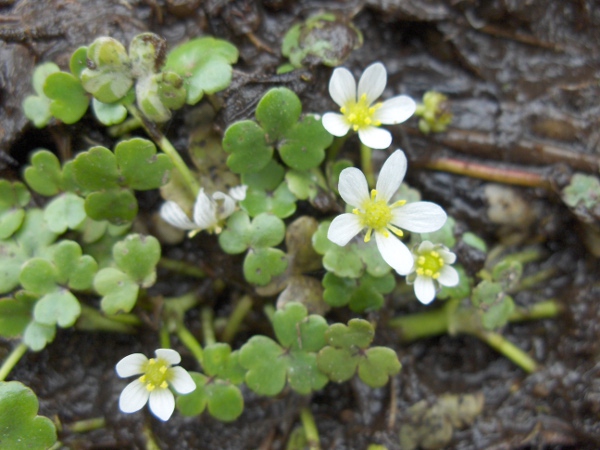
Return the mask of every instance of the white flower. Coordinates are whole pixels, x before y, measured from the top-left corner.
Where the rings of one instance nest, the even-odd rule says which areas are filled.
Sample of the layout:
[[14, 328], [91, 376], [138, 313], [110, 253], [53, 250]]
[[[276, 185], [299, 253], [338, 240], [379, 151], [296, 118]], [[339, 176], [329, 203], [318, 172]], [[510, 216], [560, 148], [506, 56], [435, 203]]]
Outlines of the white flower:
[[424, 304], [428, 304], [435, 298], [436, 292], [436, 284], [449, 287], [456, 286], [459, 282], [459, 273], [449, 265], [454, 263], [456, 259], [456, 255], [440, 244], [435, 245], [429, 241], [423, 241], [413, 253], [414, 259], [414, 266], [411, 273], [407, 276], [407, 283], [411, 284], [414, 283], [414, 289], [417, 299]]
[[122, 378], [139, 375], [140, 377], [126, 386], [119, 398], [119, 407], [122, 412], [131, 413], [138, 411], [149, 401], [150, 410], [161, 420], [166, 421], [171, 417], [175, 407], [174, 395], [169, 388], [170, 386], [181, 394], [188, 394], [196, 389], [195, 383], [187, 371], [180, 366], [172, 367], [182, 361], [179, 353], [171, 349], [159, 349], [155, 351], [156, 358], [149, 359], [141, 353], [132, 354], [122, 359], [116, 366], [116, 372]]
[[377, 128], [382, 124], [398, 124], [403, 122], [413, 115], [416, 109], [416, 105], [413, 99], [404, 95], [397, 96], [382, 102], [374, 103], [381, 95], [386, 87], [387, 75], [385, 67], [380, 63], [374, 63], [363, 72], [359, 82], [357, 91], [355, 80], [350, 71], [344, 68], [335, 69], [329, 82], [329, 91], [332, 98], [340, 107], [341, 114], [330, 112], [323, 115], [322, 124], [328, 132], [336, 136], [344, 136], [351, 128], [357, 132], [362, 143], [368, 147], [376, 149], [384, 149], [390, 146], [392, 139], [391, 133], [385, 129]]
[[380, 172], [375, 189], [369, 194], [368, 185], [364, 175], [358, 168], [346, 168], [340, 174], [338, 190], [341, 196], [348, 204], [355, 207], [352, 212], [343, 214], [335, 218], [329, 228], [328, 237], [331, 241], [341, 246], [345, 245], [366, 227], [365, 243], [369, 241], [374, 230], [377, 246], [384, 260], [401, 275], [409, 274], [413, 266], [413, 257], [406, 245], [398, 238], [404, 235], [400, 228], [417, 233], [433, 232], [442, 227], [447, 217], [443, 209], [438, 205], [428, 202], [407, 203], [404, 199], [390, 204], [388, 203], [400, 186], [406, 172], [407, 162], [405, 155], [401, 150], [396, 150], [385, 162]]
[[230, 189], [229, 195], [218, 191], [212, 194], [212, 198], [204, 193], [204, 189], [200, 189], [193, 210], [193, 221], [189, 219], [186, 214], [177, 203], [170, 201], [165, 202], [160, 209], [160, 217], [173, 226], [185, 230], [190, 230], [189, 236], [192, 237], [200, 231], [205, 230], [211, 232], [220, 233], [224, 222], [236, 209], [236, 201], [244, 200], [246, 194], [247, 186], [242, 185]]

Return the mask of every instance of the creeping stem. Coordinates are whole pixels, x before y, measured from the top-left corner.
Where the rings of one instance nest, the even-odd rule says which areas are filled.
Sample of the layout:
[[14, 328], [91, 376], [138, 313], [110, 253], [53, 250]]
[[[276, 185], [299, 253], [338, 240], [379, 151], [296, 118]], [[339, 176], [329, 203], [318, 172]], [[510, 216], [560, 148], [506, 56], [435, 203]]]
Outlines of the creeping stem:
[[375, 185], [375, 180], [373, 171], [372, 158], [372, 149], [361, 143], [360, 150], [361, 162], [361, 166], [367, 180], [369, 187], [373, 188]]
[[309, 450], [320, 450], [320, 440], [317, 427], [312, 413], [308, 407], [303, 407], [300, 412], [300, 417], [304, 430], [306, 438], [308, 442], [308, 446]]
[[179, 172], [193, 197], [195, 198], [200, 188], [199, 184], [177, 151], [170, 142], [158, 128], [153, 124], [144, 119], [136, 107], [132, 105], [126, 107], [132, 116], [140, 121], [142, 126], [146, 132], [155, 142], [164, 153], [168, 155], [176, 169]]
[[252, 298], [246, 295], [239, 300], [231, 314], [224, 329], [221, 337], [222, 341], [226, 343], [230, 343], [233, 339], [238, 330], [240, 325], [252, 307]]
[[28, 348], [24, 343], [20, 343], [20, 344], [16, 346], [3, 363], [0, 369], [0, 381], [4, 381], [11, 371], [21, 358], [26, 352]]

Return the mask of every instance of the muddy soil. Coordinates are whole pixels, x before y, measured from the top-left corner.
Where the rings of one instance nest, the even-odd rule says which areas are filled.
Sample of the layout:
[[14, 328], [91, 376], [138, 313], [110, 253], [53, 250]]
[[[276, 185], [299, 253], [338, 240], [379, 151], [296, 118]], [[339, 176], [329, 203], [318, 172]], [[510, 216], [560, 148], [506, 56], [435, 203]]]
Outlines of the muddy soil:
[[[111, 140], [89, 118], [74, 126], [54, 126], [40, 131], [31, 127], [21, 113], [21, 101], [31, 91], [29, 79], [35, 63], [53, 60], [64, 67], [72, 50], [105, 33], [126, 42], [137, 33], [147, 30], [163, 35], [171, 45], [197, 35], [212, 35], [232, 41], [241, 51], [231, 87], [220, 96], [224, 106], [216, 120], [221, 130], [235, 120], [251, 117], [257, 100], [273, 85], [287, 85], [301, 97], [305, 111], [324, 112], [334, 108], [326, 88], [332, 69], [319, 65], [284, 75], [276, 75], [282, 37], [292, 24], [325, 9], [354, 22], [364, 35], [363, 47], [351, 53], [345, 65], [358, 74], [373, 61], [383, 61], [390, 76], [385, 96], [404, 93], [417, 98], [432, 88], [448, 95], [454, 118], [450, 131], [436, 136], [418, 134], [416, 118], [394, 129], [394, 139], [410, 157], [408, 181], [456, 218], [459, 226], [484, 236], [489, 245], [523, 246], [534, 242], [545, 250], [548, 260], [532, 270], [554, 267], [555, 277], [514, 297], [519, 306], [554, 297], [566, 307], [561, 318], [507, 326], [502, 333], [541, 363], [541, 371], [528, 375], [474, 337], [444, 336], [404, 345], [382, 326], [388, 316], [421, 310], [420, 305], [406, 305], [391, 295], [384, 312], [371, 318], [381, 323], [378, 341], [398, 351], [404, 369], [388, 387], [372, 390], [357, 382], [330, 385], [310, 398], [288, 392], [275, 399], [259, 398], [246, 389], [244, 414], [232, 424], [223, 424], [206, 415], [186, 419], [177, 414], [165, 424], [144, 413], [121, 415], [116, 402], [125, 383], [114, 375], [114, 364], [125, 355], [138, 351], [149, 354], [157, 347], [157, 334], [151, 323], [136, 337], [62, 330], [46, 351], [26, 355], [9, 377], [29, 385], [40, 398], [40, 414], [57, 418], [64, 424], [103, 415], [108, 427], [85, 434], [70, 433], [67, 426], [59, 438], [67, 447], [81, 449], [146, 449], [144, 429], [149, 425], [162, 449], [282, 449], [298, 418], [299, 409], [309, 403], [317, 421], [323, 449], [365, 449], [371, 442], [399, 450], [399, 430], [410, 406], [424, 399], [433, 404], [440, 395], [482, 393], [486, 403], [472, 425], [455, 430], [448, 449], [600, 449], [600, 314], [597, 247], [589, 232], [561, 202], [557, 192], [574, 172], [597, 173], [600, 161], [600, 9], [594, 0], [529, 1], [491, 0], [375, 0], [342, 2], [275, 0], [129, 0], [0, 1], [0, 161], [3, 177], [16, 178], [30, 151], [43, 145], [65, 158], [95, 142], [111, 147]], [[490, 194], [490, 180], [430, 170], [439, 157], [533, 175], [544, 180], [542, 187], [502, 186]], [[227, 315], [230, 299], [240, 294], [237, 282], [217, 294], [210, 289], [210, 279], [198, 286], [188, 279], [171, 278], [154, 288], [156, 294], [173, 295], [193, 288], [202, 290], [219, 315]], [[215, 243], [209, 239], [166, 250], [167, 255], [210, 266]], [[185, 108], [165, 127], [169, 138], [185, 154], [190, 132], [185, 118], [193, 112]], [[230, 282], [240, 276], [228, 270], [238, 261], [225, 259], [213, 276]], [[481, 258], [465, 250], [458, 256], [473, 274], [481, 265]], [[148, 212], [156, 210], [159, 199], [151, 194], [140, 201]], [[351, 138], [344, 149], [346, 156], [358, 159], [357, 141]], [[246, 325], [250, 334], [262, 311], [259, 304]], [[199, 318], [192, 314], [186, 318], [191, 331], [199, 332]], [[491, 206], [499, 204], [504, 208], [500, 217], [488, 214]], [[194, 367], [193, 359], [179, 346], [186, 367]], [[2, 342], [0, 357], [8, 352], [12, 343]]]

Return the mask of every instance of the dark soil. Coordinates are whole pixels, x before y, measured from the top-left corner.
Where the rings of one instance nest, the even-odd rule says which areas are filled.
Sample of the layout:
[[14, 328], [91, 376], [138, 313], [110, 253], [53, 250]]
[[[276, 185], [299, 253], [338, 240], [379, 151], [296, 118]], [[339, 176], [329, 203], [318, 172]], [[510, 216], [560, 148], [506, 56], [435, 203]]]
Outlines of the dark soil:
[[[118, 395], [126, 383], [115, 376], [114, 363], [136, 350], [150, 355], [159, 343], [151, 322], [138, 336], [62, 331], [45, 351], [27, 354], [9, 377], [29, 385], [40, 398], [40, 414], [68, 423], [103, 415], [108, 427], [86, 434], [70, 433], [67, 426], [59, 439], [71, 449], [145, 449], [144, 427], [149, 425], [164, 449], [283, 449], [290, 431], [299, 423], [298, 410], [309, 403], [317, 421], [323, 449], [366, 449], [369, 443], [379, 443], [391, 450], [400, 449], [398, 434], [406, 409], [422, 399], [433, 403], [441, 393], [484, 393], [485, 406], [472, 425], [455, 431], [448, 449], [600, 449], [600, 314], [597, 249], [588, 232], [561, 202], [556, 190], [575, 172], [597, 173], [600, 162], [600, 9], [594, 0], [529, 1], [489, 0], [375, 0], [342, 2], [275, 0], [137, 0], [20, 0], [0, 2], [0, 162], [4, 177], [16, 178], [29, 152], [43, 145], [65, 158], [97, 141], [111, 147], [111, 140], [88, 119], [74, 126], [54, 126], [40, 131], [29, 126], [21, 111], [21, 101], [29, 93], [32, 68], [40, 62], [53, 60], [64, 68], [72, 51], [105, 33], [126, 42], [145, 29], [164, 36], [171, 46], [194, 35], [212, 35], [232, 41], [241, 51], [231, 87], [220, 96], [225, 104], [216, 120], [220, 130], [235, 120], [251, 117], [257, 101], [268, 88], [285, 84], [301, 96], [305, 111], [324, 112], [334, 108], [326, 88], [332, 69], [320, 65], [284, 75], [276, 75], [282, 37], [292, 24], [325, 9], [352, 20], [364, 35], [364, 46], [351, 54], [345, 65], [358, 74], [373, 61], [382, 61], [390, 73], [386, 96], [404, 93], [417, 98], [432, 88], [449, 96], [454, 119], [450, 131], [434, 137], [418, 134], [416, 118], [394, 129], [395, 139], [410, 157], [408, 182], [420, 189], [424, 197], [440, 203], [461, 226], [483, 236], [490, 245], [520, 246], [535, 242], [544, 248], [549, 258], [539, 268], [554, 267], [557, 274], [545, 283], [514, 297], [518, 306], [553, 297], [564, 305], [565, 313], [561, 318], [506, 326], [504, 336], [531, 354], [543, 368], [530, 376], [475, 338], [444, 336], [402, 346], [382, 325], [388, 315], [422, 310], [419, 305], [404, 306], [392, 296], [381, 318], [379, 342], [397, 350], [404, 368], [388, 387], [370, 390], [357, 381], [339, 385], [332, 383], [309, 399], [288, 392], [275, 399], [260, 398], [245, 389], [245, 411], [235, 423], [223, 424], [206, 415], [187, 419], [177, 414], [164, 424], [146, 412], [128, 415], [118, 412]], [[543, 176], [546, 188], [508, 187], [504, 194], [513, 196], [526, 207], [515, 211], [505, 204], [504, 220], [489, 218], [489, 181], [427, 170], [438, 156]], [[172, 295], [199, 288], [221, 316], [227, 314], [231, 298], [239, 295], [238, 275], [228, 269], [240, 261], [213, 259], [214, 241], [207, 239], [164, 251], [170, 256], [195, 261], [228, 284], [225, 290], [214, 294], [209, 280], [199, 286], [173, 277], [154, 288], [156, 294]], [[192, 109], [183, 109], [165, 129], [170, 139], [184, 154], [190, 133], [185, 121]], [[466, 250], [458, 256], [471, 273], [479, 270], [481, 259]], [[349, 139], [345, 151], [348, 157], [358, 158], [356, 140]], [[258, 305], [246, 324], [250, 334], [262, 311]], [[154, 211], [160, 199], [150, 196], [140, 202], [149, 211]], [[198, 315], [187, 317], [190, 330], [199, 332]], [[179, 344], [185, 367], [194, 367], [194, 361]], [[2, 343], [0, 356], [10, 351], [11, 343]]]

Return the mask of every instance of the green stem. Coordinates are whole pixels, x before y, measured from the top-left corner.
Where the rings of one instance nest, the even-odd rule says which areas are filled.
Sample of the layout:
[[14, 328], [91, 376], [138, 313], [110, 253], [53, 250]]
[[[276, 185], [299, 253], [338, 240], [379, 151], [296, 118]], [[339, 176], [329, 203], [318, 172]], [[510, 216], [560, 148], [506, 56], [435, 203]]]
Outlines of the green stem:
[[170, 337], [168, 327], [165, 322], [161, 327], [159, 333], [159, 337], [161, 348], [165, 348], [167, 349], [171, 348]]
[[213, 312], [212, 308], [208, 307], [203, 307], [201, 313], [201, 317], [203, 336], [204, 345], [207, 346], [215, 343], [216, 341], [213, 318]]
[[499, 333], [487, 331], [480, 331], [472, 334], [486, 343], [500, 353], [509, 359], [528, 373], [534, 373], [539, 367], [537, 362], [517, 346], [505, 338]]
[[131, 115], [141, 121], [142, 126], [146, 132], [155, 142], [161, 149], [166, 154], [170, 157], [171, 161], [182, 177], [194, 199], [199, 191], [200, 187], [196, 179], [174, 147], [161, 131], [151, 123], [145, 120], [137, 108], [131, 104], [127, 108]]
[[308, 407], [303, 407], [300, 412], [300, 417], [304, 430], [306, 438], [308, 442], [309, 450], [320, 450], [320, 440], [318, 430], [312, 413]]
[[4, 381], [11, 371], [21, 358], [26, 352], [28, 348], [24, 343], [19, 343], [21, 344], [17, 345], [5, 360], [0, 368], [0, 381]]
[[327, 161], [331, 161], [335, 160], [341, 149], [344, 144], [348, 138], [350, 134], [348, 133], [341, 137], [335, 137], [333, 142], [331, 146], [327, 150]]
[[375, 179], [373, 170], [372, 157], [372, 149], [361, 143], [360, 150], [361, 162], [361, 166], [367, 180], [368, 184], [373, 189], [375, 185]]
[[252, 308], [253, 302], [250, 296], [246, 295], [240, 299], [240, 301], [236, 304], [234, 309], [230, 315], [222, 334], [221, 339], [223, 342], [230, 343], [233, 339], [238, 330], [240, 325], [248, 313]]
[[270, 304], [266, 304], [263, 308], [263, 310], [265, 314], [271, 323], [273, 323], [273, 321], [274, 315], [276, 311], [274, 306]]
[[82, 433], [104, 428], [106, 425], [106, 421], [104, 417], [95, 418], [83, 420], [72, 423], [65, 426], [70, 431], [76, 433]]
[[181, 341], [190, 351], [194, 356], [201, 366], [203, 362], [203, 349], [201, 345], [191, 332], [187, 328], [183, 323], [178, 323], [176, 331], [178, 337]]
[[140, 323], [139, 319], [136, 316], [137, 322], [132, 324], [116, 319], [119, 316], [112, 317], [106, 316], [95, 309], [85, 305], [81, 305], [81, 313], [76, 323], [76, 328], [79, 330], [92, 331], [101, 331], [131, 334], [136, 332], [135, 326]]
[[205, 278], [206, 274], [199, 268], [193, 265], [183, 261], [166, 258], [162, 257], [159, 261], [159, 266], [168, 270], [178, 273], [198, 278]]
[[527, 277], [522, 278], [515, 289], [511, 290], [511, 293], [519, 292], [530, 288], [554, 276], [556, 272], [556, 268], [549, 268], [538, 271], [538, 272]]
[[545, 319], [557, 317], [564, 311], [564, 307], [554, 299], [547, 300], [537, 303], [527, 308], [518, 308], [513, 312], [509, 318], [509, 322], [520, 322], [524, 321]]
[[148, 450], [162, 450], [156, 441], [156, 440], [152, 431], [151, 427], [148, 422], [146, 422], [143, 428], [142, 433], [146, 441], [145, 444], [145, 449]]
[[140, 119], [136, 117], [134, 117], [125, 121], [120, 124], [115, 125], [108, 128], [108, 134], [112, 137], [116, 138], [124, 135], [128, 133], [141, 127], [142, 123]]
[[437, 308], [433, 310], [408, 315], [394, 318], [388, 322], [388, 326], [396, 330], [400, 336], [401, 342], [411, 342], [417, 340], [436, 336], [448, 333], [449, 320], [446, 303], [442, 308]]

